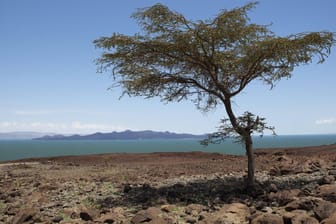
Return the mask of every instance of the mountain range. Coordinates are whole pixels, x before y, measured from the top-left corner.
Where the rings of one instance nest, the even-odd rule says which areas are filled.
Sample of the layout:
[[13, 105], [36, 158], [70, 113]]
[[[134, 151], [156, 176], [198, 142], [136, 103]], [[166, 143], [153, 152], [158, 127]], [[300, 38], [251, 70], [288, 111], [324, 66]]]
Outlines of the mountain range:
[[4, 132], [0, 133], [0, 140], [27, 140], [35, 138], [39, 138], [48, 135], [55, 135], [54, 133], [50, 133], [34, 132], [23, 131], [19, 132]]
[[125, 130], [127, 131], [118, 132], [102, 133], [98, 132], [93, 134], [85, 135], [77, 135], [79, 134], [67, 136], [63, 135], [47, 135], [42, 137], [34, 138], [34, 140], [127, 140], [148, 139], [177, 139], [200, 138], [204, 138], [205, 136], [206, 135], [202, 135], [184, 134], [186, 133], [181, 134], [170, 132], [159, 132], [147, 130], [143, 131], [137, 131]]

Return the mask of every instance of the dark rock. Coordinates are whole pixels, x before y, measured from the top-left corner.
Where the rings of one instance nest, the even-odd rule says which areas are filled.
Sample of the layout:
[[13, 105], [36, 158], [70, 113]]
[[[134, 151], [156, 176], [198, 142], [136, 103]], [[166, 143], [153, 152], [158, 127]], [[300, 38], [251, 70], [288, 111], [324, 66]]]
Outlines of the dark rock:
[[319, 185], [316, 183], [312, 182], [312, 183], [307, 184], [302, 187], [301, 189], [302, 193], [298, 196], [308, 196], [313, 195], [315, 194], [315, 190]]
[[194, 218], [196, 217], [188, 216], [186, 217], [185, 218], [186, 223], [188, 223], [192, 224], [197, 223], [197, 219]]
[[51, 221], [55, 223], [59, 223], [60, 222], [64, 219], [63, 218], [62, 216], [57, 216], [55, 217], [51, 220]]
[[93, 221], [98, 215], [98, 211], [97, 211], [93, 208], [84, 207], [84, 205], [80, 210], [79, 214], [79, 218], [80, 218], [85, 221]]
[[93, 217], [87, 212], [80, 212], [79, 215], [80, 218], [85, 221], [93, 221]]
[[110, 224], [117, 223], [116, 220], [117, 222], [116, 216], [115, 218], [114, 214], [106, 214], [104, 215], [97, 220], [94, 221], [101, 223], [106, 223]]
[[35, 182], [33, 185], [33, 187], [37, 188], [38, 187], [42, 184], [39, 182]]
[[331, 184], [335, 182], [335, 177], [331, 175], [327, 175], [329, 176], [324, 176], [319, 183], [321, 185], [327, 184]]
[[280, 176], [281, 175], [281, 171], [279, 167], [275, 166], [276, 167], [272, 167], [269, 172], [269, 175], [274, 176]]
[[329, 175], [336, 176], [336, 169], [332, 169], [334, 170], [329, 170], [328, 173]]
[[273, 183], [269, 185], [267, 190], [269, 191], [267, 192], [277, 192], [278, 190], [277, 186]]
[[129, 184], [125, 184], [123, 188], [123, 193], [127, 193], [131, 191], [132, 189], [131, 185]]
[[14, 192], [10, 192], [9, 195], [9, 196], [15, 198], [13, 197], [17, 197], [21, 196], [21, 195], [20, 191], [12, 191]]
[[258, 210], [260, 210], [267, 206], [267, 203], [264, 201], [257, 201], [255, 204], [255, 208]]

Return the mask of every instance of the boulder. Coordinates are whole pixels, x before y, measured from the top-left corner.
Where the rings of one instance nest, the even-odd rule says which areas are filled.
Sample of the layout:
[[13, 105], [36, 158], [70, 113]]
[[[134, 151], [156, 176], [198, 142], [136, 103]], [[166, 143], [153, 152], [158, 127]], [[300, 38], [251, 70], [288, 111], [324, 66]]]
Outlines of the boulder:
[[302, 169], [300, 165], [295, 161], [289, 157], [284, 155], [280, 155], [282, 156], [277, 156], [274, 158], [273, 159], [275, 166], [270, 169], [269, 174], [272, 176], [279, 176], [289, 174], [298, 173], [302, 171]]
[[265, 213], [260, 215], [252, 219], [251, 224], [284, 224], [283, 218], [281, 216], [274, 214]]
[[24, 209], [20, 211], [19, 212], [14, 218], [12, 221], [13, 224], [21, 224], [25, 222], [33, 220], [33, 218], [37, 213], [37, 211], [35, 209], [31, 208], [27, 208], [25, 209]]
[[336, 224], [336, 213], [333, 213], [329, 218], [325, 219], [320, 223], [322, 224]]
[[114, 208], [97, 219], [95, 221], [99, 223], [115, 223], [113, 224], [120, 223], [125, 223], [126, 218], [127, 219], [125, 216], [125, 212], [126, 212], [123, 208], [119, 207], [115, 207], [117, 208]]
[[39, 192], [47, 192], [57, 190], [58, 188], [55, 184], [51, 185], [52, 184], [47, 184], [40, 186], [38, 189]]
[[149, 209], [139, 211], [131, 220], [131, 223], [134, 224], [146, 223], [151, 224], [171, 224], [173, 223], [171, 219], [167, 217], [163, 217], [163, 215], [162, 211], [158, 208], [154, 207], [147, 208]]
[[192, 216], [196, 216], [200, 214], [201, 212], [205, 210], [205, 206], [198, 204], [192, 204], [188, 205], [185, 209], [185, 213]]
[[312, 210], [315, 205], [316, 198], [308, 197], [304, 197], [302, 198], [298, 198], [298, 199], [291, 202], [286, 205], [285, 208], [286, 211], [301, 210], [309, 211]]
[[318, 187], [316, 192], [318, 196], [319, 196], [328, 201], [335, 202], [336, 202], [336, 184], [325, 184], [327, 185], [322, 185]]
[[117, 223], [117, 220], [114, 214], [108, 213], [110, 214], [105, 214], [103, 215], [99, 218], [95, 220], [96, 222], [101, 223]]
[[303, 172], [309, 173], [316, 172], [320, 170], [326, 166], [325, 162], [323, 160], [315, 159], [310, 159], [306, 161], [302, 166]]
[[289, 190], [285, 190], [274, 193], [272, 191], [269, 195], [268, 198], [270, 201], [279, 203], [279, 205], [284, 205], [294, 200], [298, 197], [301, 192], [301, 190], [297, 189], [291, 189]]
[[248, 223], [248, 218], [250, 215], [250, 211], [248, 207], [244, 204], [240, 203], [233, 203], [231, 204], [226, 204], [221, 208], [217, 211], [213, 213], [209, 213], [206, 215], [204, 215], [204, 222], [201, 223], [224, 223], [237, 224], [241, 224]]
[[321, 200], [319, 200], [315, 202], [315, 206], [313, 208], [314, 213], [316, 218], [321, 221], [325, 219], [330, 217], [330, 216], [336, 212], [336, 204], [327, 201]]
[[80, 208], [79, 215], [80, 218], [85, 221], [92, 221], [97, 217], [99, 213], [96, 209], [87, 207], [82, 206], [84, 207]]
[[298, 224], [303, 224], [301, 223], [308, 224], [319, 224], [319, 221], [313, 217], [310, 217], [306, 211], [302, 210], [294, 210], [294, 211], [286, 213], [283, 215], [283, 219], [285, 223]]
[[63, 217], [61, 216], [57, 216], [53, 218], [52, 219], [51, 221], [55, 223], [58, 223], [62, 221], [63, 219]]
[[168, 213], [170, 213], [177, 210], [177, 206], [176, 205], [166, 204], [164, 205], [162, 205], [161, 208], [162, 211]]

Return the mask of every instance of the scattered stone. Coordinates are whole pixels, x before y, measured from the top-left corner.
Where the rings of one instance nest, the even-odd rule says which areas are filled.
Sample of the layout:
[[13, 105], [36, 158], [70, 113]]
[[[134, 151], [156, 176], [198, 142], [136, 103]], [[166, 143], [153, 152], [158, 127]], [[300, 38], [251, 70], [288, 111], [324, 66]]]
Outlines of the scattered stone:
[[[114, 159], [111, 164], [106, 156], [98, 166], [88, 159], [89, 166], [79, 161], [74, 161], [81, 166], [68, 166], [67, 162], [71, 162], [74, 158], [63, 158], [66, 162], [45, 163], [29, 167], [11, 167], [11, 178], [6, 178], [6, 171], [0, 174], [0, 223], [14, 223], [18, 224], [47, 223], [111, 223], [115, 224], [128, 223], [168, 224], [187, 223], [210, 224], [218, 223], [233, 224], [263, 223], [308, 224], [336, 224], [336, 188], [335, 184], [336, 168], [336, 150], [335, 155], [325, 156], [322, 151], [319, 155], [302, 157], [289, 152], [271, 156], [266, 152], [257, 156], [256, 180], [259, 184], [257, 189], [260, 193], [253, 196], [246, 193], [243, 188], [243, 183], [245, 172], [232, 167], [241, 167], [242, 160], [233, 156], [229, 157], [231, 163], [224, 163], [227, 157], [223, 156], [221, 164], [213, 164], [219, 161], [212, 156], [206, 161], [198, 162], [198, 157], [189, 161], [187, 156], [177, 164], [171, 161], [167, 163], [160, 161], [166, 159], [165, 154], [156, 161], [150, 160], [152, 155], [144, 155], [140, 162], [130, 163], [127, 156], [127, 164]], [[278, 176], [270, 176], [268, 170], [273, 166]], [[108, 198], [107, 204], [99, 203]], [[9, 168], [0, 166], [0, 171]], [[33, 207], [32, 211], [22, 208]], [[264, 157], [270, 160], [263, 163]], [[227, 170], [227, 174], [220, 171]]]

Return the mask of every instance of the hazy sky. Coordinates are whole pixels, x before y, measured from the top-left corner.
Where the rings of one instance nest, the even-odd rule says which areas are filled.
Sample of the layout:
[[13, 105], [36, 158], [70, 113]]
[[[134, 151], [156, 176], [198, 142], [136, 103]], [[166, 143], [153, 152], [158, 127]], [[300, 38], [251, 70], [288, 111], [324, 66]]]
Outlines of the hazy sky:
[[[226, 113], [221, 106], [214, 111], [202, 115], [191, 102], [164, 104], [157, 98], [146, 100], [142, 98], [123, 98], [119, 100], [120, 90], [109, 91], [108, 87], [113, 83], [109, 74], [97, 74], [94, 59], [99, 56], [100, 50], [94, 48], [92, 41], [102, 36], [109, 36], [114, 32], [133, 34], [139, 31], [138, 25], [129, 17], [135, 10], [160, 2], [194, 20], [210, 18], [217, 14], [221, 9], [240, 6], [249, 1], [229, 0], [200, 0], [196, 1], [178, 0], [160, 1], [142, 0], [0, 0], [0, 132], [19, 131], [36, 131], [66, 133], [91, 133], [97, 131], [118, 131], [127, 129], [140, 130], [148, 129], [195, 133], [214, 132], [218, 122]], [[244, 93], [235, 99], [234, 109], [238, 114], [248, 110], [256, 114], [266, 117], [269, 124], [276, 127], [277, 134], [336, 133], [336, 48], [334, 47], [331, 55], [324, 64], [313, 64], [295, 69], [292, 79], [283, 80], [272, 90], [256, 81]], [[262, 0], [255, 10], [250, 15], [252, 22], [263, 24], [272, 24], [271, 28], [277, 35], [286, 35], [308, 31], [336, 31], [336, 0]]]

